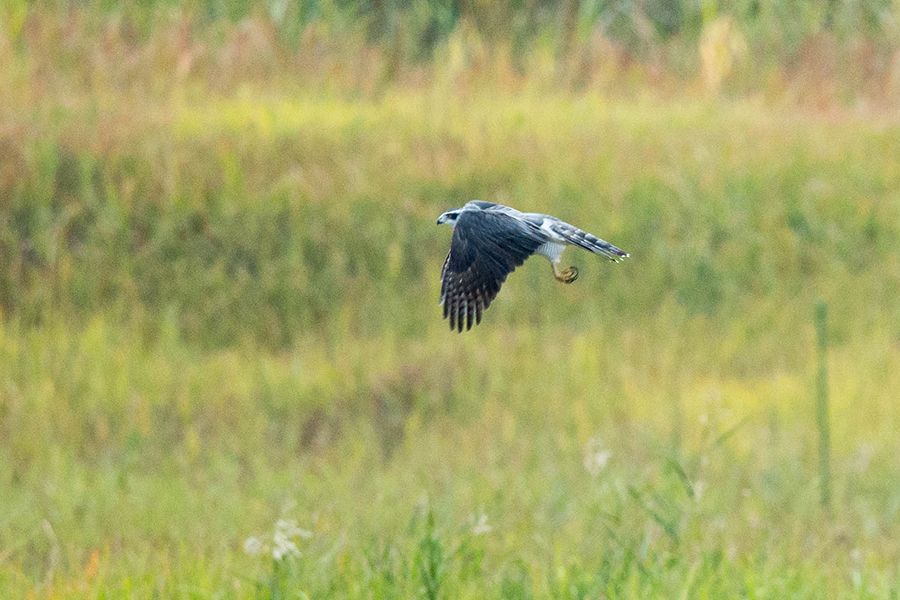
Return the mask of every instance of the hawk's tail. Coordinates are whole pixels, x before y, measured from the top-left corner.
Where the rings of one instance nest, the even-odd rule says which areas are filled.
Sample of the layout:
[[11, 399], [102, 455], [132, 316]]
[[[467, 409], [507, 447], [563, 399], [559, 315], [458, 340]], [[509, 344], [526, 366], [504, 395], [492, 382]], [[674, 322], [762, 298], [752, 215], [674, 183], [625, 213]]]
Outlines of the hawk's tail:
[[600, 255], [613, 262], [618, 262], [630, 256], [630, 254], [614, 245], [572, 225], [562, 222], [553, 229], [570, 243], [594, 253]]

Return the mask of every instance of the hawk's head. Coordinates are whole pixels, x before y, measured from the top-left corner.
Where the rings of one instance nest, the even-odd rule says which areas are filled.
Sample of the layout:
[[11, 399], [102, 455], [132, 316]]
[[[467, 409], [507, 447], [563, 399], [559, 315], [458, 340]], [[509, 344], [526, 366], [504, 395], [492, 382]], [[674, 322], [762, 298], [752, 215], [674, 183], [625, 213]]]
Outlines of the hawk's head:
[[461, 209], [457, 209], [445, 212], [439, 216], [436, 223], [439, 225], [442, 224], [448, 224], [454, 227], [461, 213]]

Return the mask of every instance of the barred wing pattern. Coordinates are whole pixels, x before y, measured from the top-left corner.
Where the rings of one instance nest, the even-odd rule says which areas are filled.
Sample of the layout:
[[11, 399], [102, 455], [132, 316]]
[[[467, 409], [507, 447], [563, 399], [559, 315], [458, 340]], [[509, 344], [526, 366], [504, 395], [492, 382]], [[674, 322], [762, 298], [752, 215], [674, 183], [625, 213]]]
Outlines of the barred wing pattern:
[[450, 328], [458, 331], [469, 330], [475, 324], [480, 323], [483, 313], [495, 298], [507, 276], [520, 265], [546, 240], [525, 224], [505, 215], [482, 210], [463, 212], [455, 226], [450, 249], [442, 268], [441, 300], [444, 318], [449, 318]]
[[619, 262], [629, 257], [628, 253], [612, 244], [566, 222], [553, 218], [555, 220], [549, 228], [555, 233], [571, 244], [577, 246], [601, 256], [612, 262]]

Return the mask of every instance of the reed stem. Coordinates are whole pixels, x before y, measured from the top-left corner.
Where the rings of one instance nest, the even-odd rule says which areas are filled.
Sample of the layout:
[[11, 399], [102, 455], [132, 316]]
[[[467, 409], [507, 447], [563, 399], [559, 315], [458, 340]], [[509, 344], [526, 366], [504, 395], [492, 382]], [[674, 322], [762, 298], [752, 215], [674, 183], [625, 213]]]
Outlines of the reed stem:
[[815, 312], [818, 351], [817, 355], [818, 363], [816, 394], [816, 414], [819, 436], [820, 499], [822, 506], [829, 506], [831, 493], [830, 450], [830, 429], [828, 409], [828, 388], [827, 355], [828, 340], [827, 335], [827, 306], [825, 302], [820, 300], [816, 305]]

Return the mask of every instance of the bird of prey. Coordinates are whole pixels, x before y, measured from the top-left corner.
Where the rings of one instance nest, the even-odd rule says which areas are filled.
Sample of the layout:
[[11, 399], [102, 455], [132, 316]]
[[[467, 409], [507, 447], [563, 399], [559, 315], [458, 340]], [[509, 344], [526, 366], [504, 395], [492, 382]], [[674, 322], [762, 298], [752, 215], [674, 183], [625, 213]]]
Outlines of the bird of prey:
[[617, 247], [553, 216], [536, 213], [524, 213], [510, 207], [485, 201], [472, 200], [460, 208], [444, 212], [437, 220], [437, 224], [450, 224], [453, 228], [451, 247], [442, 267], [440, 300], [444, 318], [449, 318], [450, 328], [460, 332], [480, 323], [483, 313], [495, 298], [507, 276], [533, 254], [540, 254], [550, 261], [555, 279], [567, 284], [575, 282], [579, 271], [573, 266], [560, 270], [559, 265], [562, 253], [567, 245], [576, 246], [592, 252], [614, 262], [630, 257], [628, 253]]

